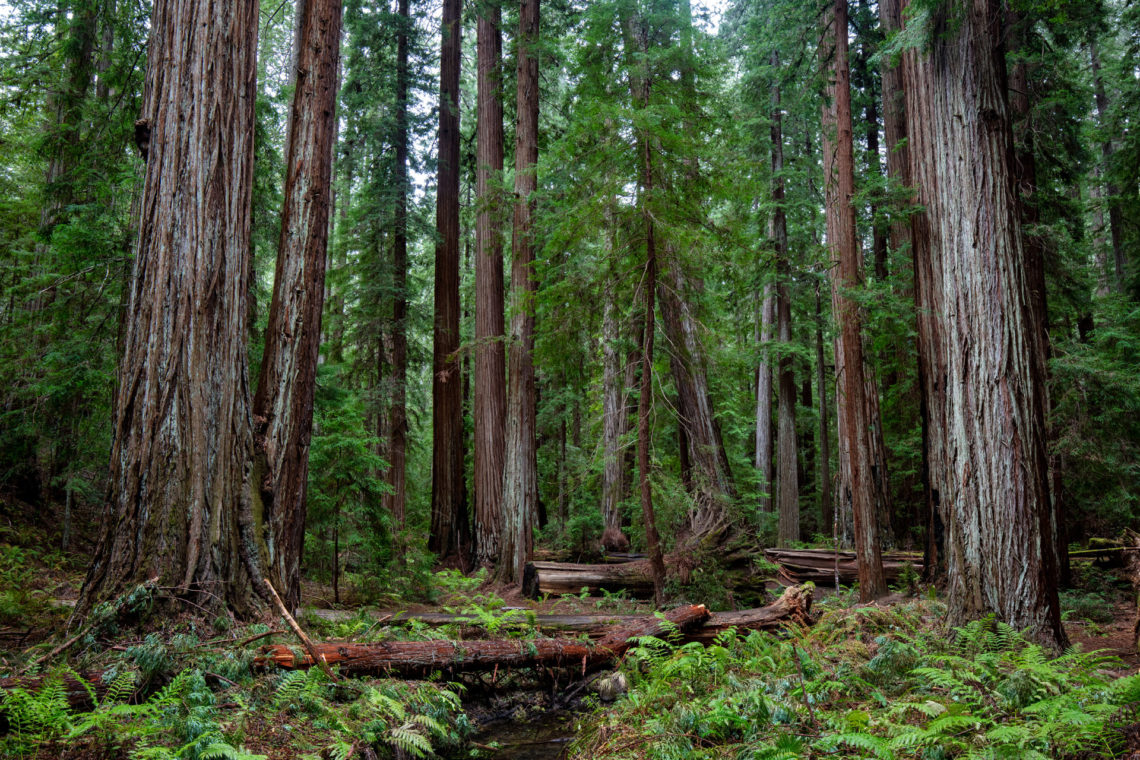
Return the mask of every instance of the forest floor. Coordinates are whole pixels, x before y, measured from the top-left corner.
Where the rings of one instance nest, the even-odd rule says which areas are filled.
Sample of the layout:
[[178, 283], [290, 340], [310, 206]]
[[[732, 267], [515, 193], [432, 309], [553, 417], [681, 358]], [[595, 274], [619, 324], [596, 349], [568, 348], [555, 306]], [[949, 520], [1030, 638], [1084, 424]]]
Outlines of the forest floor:
[[[406, 757], [430, 751], [444, 757], [554, 758], [578, 735], [570, 757], [641, 758], [645, 747], [669, 735], [691, 749], [676, 756], [713, 757], [735, 742], [800, 742], [790, 756], [826, 757], [828, 709], [873, 713], [875, 706], [828, 694], [857, 667], [868, 693], [885, 706], [891, 702], [889, 686], [869, 675], [895, 638], [922, 653], [940, 639], [937, 602], [930, 591], [920, 598], [898, 593], [874, 606], [855, 605], [853, 593], [816, 590], [820, 623], [789, 638], [766, 635], [695, 652], [688, 647], [638, 649], [622, 667], [634, 685], [630, 697], [608, 705], [571, 670], [460, 676], [448, 681], [354, 678], [332, 685], [317, 669], [284, 673], [250, 668], [260, 646], [267, 643], [297, 644], [290, 632], [243, 644], [245, 638], [285, 626], [275, 619], [239, 628], [181, 613], [145, 630], [126, 624], [91, 632], [64, 652], [34, 664], [62, 640], [83, 574], [82, 557], [47, 549], [42, 534], [0, 529], [0, 677], [56, 672], [101, 673], [112, 689], [93, 713], [68, 713], [63, 693], [48, 699], [18, 694], [28, 714], [8, 720], [13, 691], [5, 694], [0, 716], [0, 756], [102, 760], [122, 758], [295, 758], [368, 757], [372, 746]], [[636, 615], [650, 613], [649, 604], [617, 594], [595, 597], [566, 595], [538, 600], [452, 572], [433, 574], [432, 602], [384, 599], [374, 607], [359, 603], [367, 589], [345, 588], [344, 605], [331, 606], [332, 590], [326, 585], [306, 581], [301, 622], [316, 639], [369, 641], [538, 636], [533, 615]], [[1132, 637], [1137, 616], [1133, 593], [1120, 572], [1085, 563], [1076, 565], [1077, 587], [1061, 594], [1069, 638], [1085, 652], [1100, 650], [1118, 660], [1094, 663], [1099, 677], [1129, 680], [1140, 668]], [[702, 725], [674, 700], [685, 699], [705, 713], [740, 699], [743, 692], [720, 693], [727, 683], [750, 684], [758, 677], [748, 667], [760, 651], [772, 672], [755, 706], [733, 705], [729, 712], [768, 711], [774, 724], [797, 720], [803, 729], [786, 737], [729, 722], [724, 726]], [[726, 651], [721, 675], [702, 692], [702, 676], [658, 694], [652, 691], [690, 660], [699, 661], [701, 674], [714, 668], [704, 658]], [[868, 743], [914, 727], [872, 718], [867, 726], [853, 724], [833, 734]], [[394, 624], [398, 615], [459, 614], [475, 621], [460, 625]], [[1114, 746], [1140, 752], [1140, 719], [1112, 728], [1124, 738]], [[1056, 672], [1056, 683], [1076, 688], [1073, 674]], [[1132, 757], [1114, 754], [1054, 754], [1058, 757]], [[657, 700], [651, 719], [638, 709]], [[899, 674], [898, 689], [918, 688]], [[1028, 667], [1015, 658], [1007, 663], [1014, 671]], [[816, 688], [822, 693], [807, 700], [803, 694]], [[791, 699], [798, 678], [800, 698]], [[29, 718], [35, 711], [55, 718]]]

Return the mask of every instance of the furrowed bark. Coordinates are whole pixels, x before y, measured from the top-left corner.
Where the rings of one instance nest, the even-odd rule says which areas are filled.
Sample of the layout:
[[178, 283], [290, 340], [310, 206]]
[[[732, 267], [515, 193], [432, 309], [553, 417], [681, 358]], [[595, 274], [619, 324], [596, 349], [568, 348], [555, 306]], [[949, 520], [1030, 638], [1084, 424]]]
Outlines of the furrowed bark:
[[474, 518], [476, 555], [478, 564], [492, 566], [499, 560], [502, 525], [501, 507], [503, 482], [506, 399], [505, 385], [503, 248], [502, 231], [503, 109], [501, 95], [501, 9], [498, 2], [480, 3], [477, 24], [477, 49], [476, 248], [475, 271], [476, 306], [475, 310], [474, 445]]
[[928, 49], [908, 52], [905, 66], [907, 109], [910, 119], [911, 168], [926, 231], [915, 238], [920, 313], [930, 313], [934, 340], [920, 343], [927, 366], [938, 369], [924, 390], [938, 460], [931, 465], [931, 489], [940, 495], [939, 510], [945, 531], [949, 618], [955, 625], [991, 612], [1044, 644], [1061, 647], [1067, 642], [1060, 622], [1045, 440], [1044, 371], [1031, 331], [1032, 308], [1020, 227], [1019, 206], [1009, 163], [1014, 151], [1007, 94], [1002, 8], [996, 0], [959, 0], [952, 8], [937, 10], [930, 23], [953, 30], [931, 35]]
[[512, 295], [506, 464], [504, 473], [502, 553], [499, 559], [501, 576], [517, 584], [521, 581], [533, 548], [533, 528], [538, 516], [536, 429], [536, 410], [537, 404], [533, 358], [535, 325], [534, 302], [537, 286], [534, 275], [533, 194], [537, 187], [539, 83], [537, 47], [539, 34], [539, 0], [522, 0], [520, 7], [519, 46], [517, 69], [517, 116], [515, 164], [515, 197], [512, 243]]
[[[250, 488], [253, 447], [247, 362], [247, 311], [258, 0], [158, 0], [154, 7], [141, 123], [149, 134], [144, 191], [114, 420], [110, 483], [101, 536], [76, 609], [81, 616], [97, 601], [115, 596], [129, 585], [157, 576], [160, 585], [178, 587], [200, 606], [215, 608], [224, 603], [240, 615], [253, 613], [252, 587], [264, 573], [254, 537]], [[186, 40], [194, 29], [194, 45]]]
[[871, 433], [873, 423], [869, 418], [862, 332], [862, 315], [858, 304], [847, 292], [862, 284], [862, 262], [855, 225], [854, 190], [854, 166], [848, 55], [847, 0], [836, 0], [829, 14], [834, 51], [831, 61], [832, 80], [827, 87], [831, 103], [824, 108], [824, 159], [828, 240], [835, 268], [832, 279], [833, 310], [839, 323], [839, 333], [836, 339], [837, 404], [840, 423], [841, 502], [851, 505], [856, 552], [859, 557], [861, 600], [867, 601], [886, 595], [887, 589], [883, 578], [877, 521]]
[[260, 378], [253, 404], [255, 448], [265, 459], [254, 468], [260, 479], [261, 519], [259, 546], [273, 586], [281, 589], [287, 606], [293, 610], [300, 604], [300, 565], [304, 536], [309, 444], [311, 439], [316, 373], [320, 342], [329, 223], [341, 20], [341, 0], [298, 0], [295, 78], [287, 138], [286, 176], [276, 270]]

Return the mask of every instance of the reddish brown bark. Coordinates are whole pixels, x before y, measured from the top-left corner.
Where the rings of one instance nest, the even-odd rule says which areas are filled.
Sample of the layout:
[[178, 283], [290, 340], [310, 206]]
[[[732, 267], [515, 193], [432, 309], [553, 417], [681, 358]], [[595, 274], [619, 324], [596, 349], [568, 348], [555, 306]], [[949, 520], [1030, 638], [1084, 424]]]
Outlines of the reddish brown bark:
[[311, 439], [317, 360], [319, 355], [330, 209], [341, 14], [341, 0], [299, 0], [297, 9], [296, 76], [287, 137], [286, 176], [276, 271], [259, 382], [253, 405], [256, 449], [264, 458], [265, 472], [254, 471], [260, 476], [261, 508], [266, 529], [259, 543], [270, 581], [281, 590], [287, 605], [295, 609], [300, 603], [300, 565], [304, 536], [309, 444]]
[[835, 269], [832, 278], [833, 311], [839, 324], [839, 334], [836, 340], [836, 374], [840, 437], [841, 505], [851, 505], [856, 552], [859, 558], [861, 600], [868, 601], [885, 595], [887, 590], [883, 575], [877, 522], [873, 460], [872, 421], [869, 417], [860, 307], [848, 292], [862, 284], [862, 262], [855, 225], [853, 139], [851, 113], [846, 0], [836, 0], [829, 15], [834, 46], [830, 63], [832, 79], [828, 87], [829, 103], [824, 109], [824, 166], [826, 178], [826, 208], [828, 241]]
[[533, 528], [538, 516], [535, 374], [533, 360], [535, 322], [534, 299], [537, 288], [533, 270], [535, 251], [533, 235], [534, 192], [537, 188], [539, 81], [537, 46], [539, 33], [539, 0], [521, 0], [517, 73], [517, 115], [515, 166], [515, 197], [512, 244], [512, 301], [506, 460], [503, 487], [503, 526], [500, 572], [509, 571], [508, 580], [521, 583], [525, 564], [530, 558], [533, 546]]
[[480, 14], [477, 21], [477, 81], [476, 216], [475, 307], [474, 446], [474, 519], [477, 562], [489, 566], [498, 562], [500, 550], [506, 404], [504, 334], [504, 296], [502, 238], [503, 109], [501, 95], [501, 8], [497, 2], [479, 4]]
[[258, 554], [251, 495], [252, 436], [247, 358], [247, 307], [258, 5], [257, 0], [159, 0], [154, 4], [141, 126], [148, 134], [148, 153], [136, 259], [134, 265], [114, 421], [110, 483], [101, 536], [76, 609], [80, 614], [131, 585], [156, 576], [160, 585], [178, 587], [202, 606], [227, 605], [240, 614], [252, 612], [251, 588], [263, 572]]
[[[626, 626], [619, 626], [593, 644], [570, 639], [431, 641], [384, 642], [375, 644], [331, 643], [317, 645], [318, 654], [331, 665], [337, 666], [342, 674], [399, 674], [410, 677], [424, 677], [441, 670], [453, 673], [515, 667], [560, 666], [590, 669], [621, 656], [641, 637], [662, 635], [671, 626], [684, 630], [694, 629], [708, 619], [710, 613], [702, 604], [672, 609], [664, 617], [668, 623], [656, 617], [646, 617]], [[308, 653], [299, 659], [287, 645], [270, 645], [263, 648], [259, 663], [286, 668], [303, 668], [315, 664]]]
[[443, 560], [466, 559], [469, 528], [463, 496], [463, 456], [462, 389], [458, 353], [460, 337], [459, 268], [460, 247], [459, 224], [459, 165], [460, 159], [459, 130], [460, 0], [444, 0], [442, 26], [440, 92], [439, 151], [437, 186], [437, 242], [435, 252], [433, 351], [433, 455], [431, 524], [428, 547]]
[[969, 0], [935, 12], [932, 22], [939, 27], [954, 14], [950, 32], [933, 37], [927, 49], [909, 52], [904, 70], [912, 169], [924, 232], [915, 235], [918, 311], [932, 316], [920, 322], [920, 348], [932, 382], [924, 387], [932, 441], [931, 484], [944, 528], [950, 620], [957, 623], [991, 612], [1045, 644], [1063, 645], [1066, 639], [1060, 623], [1045, 440], [1045, 370], [1032, 333], [1033, 310], [1023, 248], [1017, 195], [1010, 163], [1014, 151], [1007, 94], [1002, 7], [996, 0]]

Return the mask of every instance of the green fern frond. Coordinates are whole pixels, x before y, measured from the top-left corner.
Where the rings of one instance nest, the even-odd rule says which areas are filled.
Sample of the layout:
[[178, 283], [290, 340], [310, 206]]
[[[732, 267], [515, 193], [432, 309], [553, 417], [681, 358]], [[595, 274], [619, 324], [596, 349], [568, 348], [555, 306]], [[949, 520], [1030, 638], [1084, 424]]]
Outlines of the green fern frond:
[[432, 746], [429, 740], [413, 728], [410, 723], [391, 728], [388, 735], [388, 741], [394, 746], [417, 757], [423, 757], [432, 752]]

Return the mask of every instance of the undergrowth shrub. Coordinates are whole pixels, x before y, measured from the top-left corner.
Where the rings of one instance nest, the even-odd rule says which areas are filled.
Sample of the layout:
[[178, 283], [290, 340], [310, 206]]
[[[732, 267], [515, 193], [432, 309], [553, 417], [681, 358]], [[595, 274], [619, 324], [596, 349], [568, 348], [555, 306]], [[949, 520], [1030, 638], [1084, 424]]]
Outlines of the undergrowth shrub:
[[945, 633], [932, 622], [937, 604], [919, 602], [887, 608], [871, 607], [829, 611], [813, 628], [798, 630], [786, 638], [754, 631], [742, 639], [726, 633], [709, 647], [643, 638], [627, 660], [632, 689], [609, 713], [596, 715], [574, 746], [574, 758], [762, 758], [766, 760], [815, 757], [935, 760], [997, 758], [1118, 758], [1125, 750], [1124, 724], [1134, 721], [1140, 693], [1140, 676], [1115, 677], [1113, 658], [1072, 649], [1055, 658], [1008, 626], [987, 618]]

